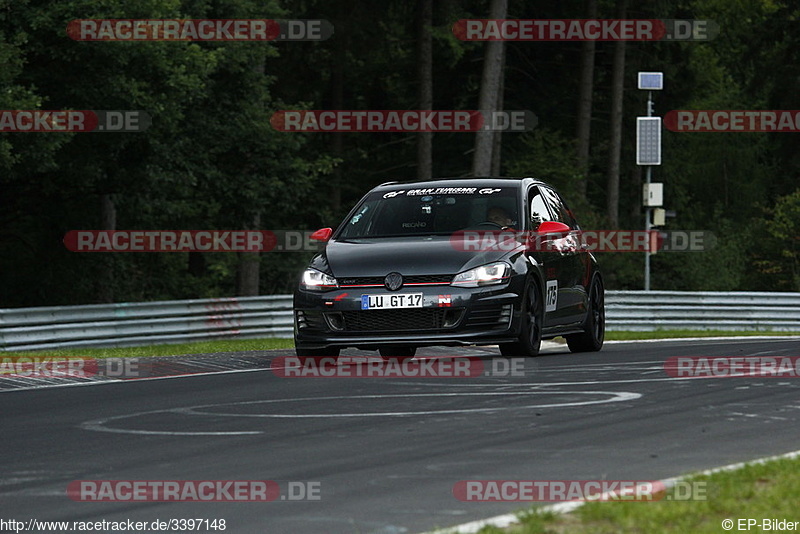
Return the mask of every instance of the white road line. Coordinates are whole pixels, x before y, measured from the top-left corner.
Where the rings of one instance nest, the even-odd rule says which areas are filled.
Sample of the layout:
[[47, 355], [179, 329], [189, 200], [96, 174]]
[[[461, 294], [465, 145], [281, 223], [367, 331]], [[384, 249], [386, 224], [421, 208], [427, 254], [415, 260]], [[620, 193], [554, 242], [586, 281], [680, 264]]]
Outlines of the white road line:
[[[349, 417], [383, 417], [475, 413], [525, 409], [570, 407], [628, 401], [640, 398], [642, 394], [627, 392], [595, 391], [538, 391], [487, 392], [471, 393], [413, 394], [348, 396], [304, 399], [277, 399], [238, 403], [210, 405], [178, 409], [176, 412], [197, 415], [229, 417], [284, 418], [326, 418]], [[465, 409], [418, 411], [390, 412], [375, 412], [316, 414], [268, 414], [232, 413], [199, 411], [203, 408], [221, 406], [235, 406], [241, 404], [268, 404], [282, 402], [294, 402], [312, 400], [326, 400], [335, 399], [348, 400], [369, 398], [374, 399], [402, 398], [458, 396], [510, 396], [531, 395], [535, 394], [554, 395], [610, 395], [610, 398], [594, 400], [544, 404]]]
[[[214, 404], [132, 413], [87, 421], [80, 424], [80, 428], [93, 431], [129, 434], [184, 436], [221, 436], [262, 434], [264, 431], [163, 431], [116, 428], [107, 426], [110, 422], [155, 414], [176, 414], [213, 417], [236, 418], [244, 417], [253, 418], [290, 418], [294, 419], [315, 418], [384, 417], [495, 412], [509, 410], [569, 407], [629, 401], [641, 398], [642, 394], [629, 392], [601, 391], [579, 391], [575, 392], [534, 390], [530, 391], [463, 393], [410, 394], [373, 395], [314, 397], [264, 400]], [[595, 400], [532, 405], [469, 409], [396, 412], [310, 414], [292, 414], [232, 413], [200, 411], [207, 408], [261, 404], [291, 403], [296, 402], [365, 399], [409, 398], [424, 397], [506, 396], [524, 396], [537, 394], [568, 395], [607, 395], [611, 398]]]
[[118, 429], [105, 426], [109, 422], [122, 419], [160, 413], [174, 413], [176, 409], [168, 409], [134, 413], [109, 417], [81, 423], [79, 427], [83, 429], [103, 432], [127, 434], [148, 435], [190, 436], [221, 436], [262, 434], [262, 431], [213, 431], [205, 432], [201, 431], [195, 432], [171, 431], [155, 431], [131, 429]]
[[800, 336], [788, 334], [785, 336], [732, 336], [708, 337], [667, 338], [653, 339], [629, 340], [613, 340], [605, 341], [604, 344], [637, 343], [655, 343], [665, 341], [671, 342], [686, 341], [739, 341], [746, 342], [751, 340], [755, 341], [772, 340], [781, 341], [800, 340]]

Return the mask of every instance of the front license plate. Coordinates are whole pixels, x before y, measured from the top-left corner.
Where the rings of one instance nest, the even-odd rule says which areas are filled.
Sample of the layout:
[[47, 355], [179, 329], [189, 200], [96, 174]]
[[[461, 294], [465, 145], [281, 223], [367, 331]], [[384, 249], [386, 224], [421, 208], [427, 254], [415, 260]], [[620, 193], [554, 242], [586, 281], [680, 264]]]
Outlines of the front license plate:
[[376, 295], [361, 295], [361, 310], [378, 309], [418, 308], [423, 307], [423, 293], [410, 293], [408, 294]]

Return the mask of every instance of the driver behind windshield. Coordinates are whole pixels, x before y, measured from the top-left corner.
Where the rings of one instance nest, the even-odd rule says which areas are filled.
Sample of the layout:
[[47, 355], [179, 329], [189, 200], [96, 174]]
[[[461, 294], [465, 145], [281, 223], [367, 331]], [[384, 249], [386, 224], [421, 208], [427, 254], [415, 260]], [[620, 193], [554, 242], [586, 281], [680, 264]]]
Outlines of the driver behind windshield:
[[513, 222], [508, 213], [504, 208], [497, 206], [489, 208], [487, 215], [487, 220], [499, 226], [504, 229], [511, 227]]

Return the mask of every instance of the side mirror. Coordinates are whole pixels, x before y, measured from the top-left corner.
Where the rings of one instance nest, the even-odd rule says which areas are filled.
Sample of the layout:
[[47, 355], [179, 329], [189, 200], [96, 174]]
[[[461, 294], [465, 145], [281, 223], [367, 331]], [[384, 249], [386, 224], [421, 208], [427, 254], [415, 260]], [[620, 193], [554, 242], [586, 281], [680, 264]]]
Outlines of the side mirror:
[[565, 224], [560, 222], [552, 221], [546, 221], [541, 223], [538, 229], [537, 228], [537, 233], [542, 234], [567, 234], [572, 230]]
[[330, 238], [333, 232], [332, 228], [328, 227], [317, 230], [310, 235], [310, 239], [323, 242], [327, 242]]

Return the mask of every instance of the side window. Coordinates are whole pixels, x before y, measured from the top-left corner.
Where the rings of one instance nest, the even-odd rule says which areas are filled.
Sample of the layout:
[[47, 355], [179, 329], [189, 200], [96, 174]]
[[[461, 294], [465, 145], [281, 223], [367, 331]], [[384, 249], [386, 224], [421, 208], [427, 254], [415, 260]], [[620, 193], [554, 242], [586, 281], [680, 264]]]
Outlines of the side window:
[[549, 210], [541, 192], [538, 187], [531, 187], [529, 191], [528, 204], [528, 211], [531, 224], [530, 226], [532, 230], [536, 230], [541, 222], [553, 220]]
[[555, 220], [565, 224], [573, 229], [578, 229], [577, 223], [562, 198], [553, 190], [545, 187], [546, 188], [542, 188], [542, 195], [546, 198], [547, 202], [555, 216]]

